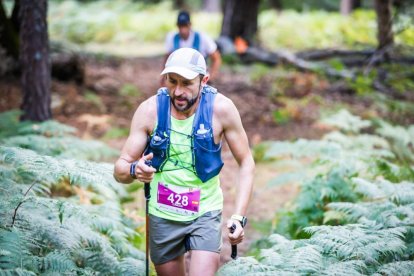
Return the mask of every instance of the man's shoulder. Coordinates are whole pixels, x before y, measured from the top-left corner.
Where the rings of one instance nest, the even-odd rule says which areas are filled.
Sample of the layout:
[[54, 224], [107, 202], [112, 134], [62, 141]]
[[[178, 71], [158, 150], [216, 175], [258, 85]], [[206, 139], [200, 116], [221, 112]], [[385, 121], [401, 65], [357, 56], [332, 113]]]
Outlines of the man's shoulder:
[[175, 36], [179, 33], [176, 31], [171, 31], [167, 33], [166, 38], [167, 41], [173, 41]]
[[138, 110], [144, 114], [149, 116], [152, 117], [151, 115], [156, 115], [157, 107], [157, 97], [158, 96], [154, 95], [149, 98], [145, 100], [139, 105]]
[[214, 112], [218, 115], [226, 115], [231, 109], [235, 108], [235, 106], [232, 100], [229, 98], [218, 92], [214, 103]]

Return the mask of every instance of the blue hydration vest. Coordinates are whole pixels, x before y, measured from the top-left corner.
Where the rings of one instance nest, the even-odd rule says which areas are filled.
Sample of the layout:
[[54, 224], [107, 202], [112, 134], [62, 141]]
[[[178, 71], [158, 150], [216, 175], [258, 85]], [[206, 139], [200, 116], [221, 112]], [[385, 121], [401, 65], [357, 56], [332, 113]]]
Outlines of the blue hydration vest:
[[[192, 166], [196, 174], [203, 183], [215, 176], [218, 175], [223, 165], [221, 157], [221, 143], [215, 145], [213, 134], [212, 123], [213, 107], [214, 99], [217, 94], [217, 90], [210, 86], [206, 85], [202, 90], [199, 105], [196, 111], [193, 126], [191, 137], [192, 151]], [[157, 93], [157, 113], [158, 119], [157, 126], [152, 136], [150, 137], [144, 154], [146, 155], [152, 152], [154, 156], [151, 162], [151, 166], [155, 168], [158, 172], [162, 172], [162, 169], [169, 157], [169, 153], [171, 125], [170, 99], [167, 88], [160, 88]]]
[[[200, 51], [200, 36], [198, 32], [194, 32], [194, 39], [193, 43], [192, 48], [198, 51]], [[180, 43], [180, 36], [178, 32], [174, 37], [174, 50], [176, 50], [180, 48], [179, 41]]]

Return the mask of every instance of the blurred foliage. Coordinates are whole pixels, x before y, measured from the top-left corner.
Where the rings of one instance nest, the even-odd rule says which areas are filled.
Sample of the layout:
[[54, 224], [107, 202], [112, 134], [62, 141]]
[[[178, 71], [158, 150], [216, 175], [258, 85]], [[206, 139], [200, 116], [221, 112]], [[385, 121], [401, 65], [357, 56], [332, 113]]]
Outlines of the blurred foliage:
[[[121, 44], [152, 42], [162, 43], [168, 31], [176, 30], [175, 22], [178, 11], [173, 11], [171, 1], [162, 1], [158, 4], [147, 4], [143, 2], [121, 1], [93, 1], [85, 3], [74, 1], [63, 1], [61, 2], [51, 2], [49, 9], [49, 32], [52, 39], [63, 40], [73, 43], [79, 44], [94, 43], [108, 43]], [[193, 27], [215, 36], [220, 30], [220, 15], [197, 13], [192, 16]], [[98, 9], [100, 12], [91, 16], [91, 12], [97, 11]]]
[[[176, 30], [175, 21], [178, 12], [172, 8], [172, 1], [161, 1], [157, 4], [150, 4], [140, 1], [134, 2], [125, 0], [119, 1], [99, 1], [81, 2], [73, 1], [51, 1], [49, 7], [49, 28], [51, 39], [62, 40], [77, 44], [100, 43], [109, 43], [118, 45], [113, 50], [124, 45], [133, 45], [140, 48], [140, 43], [154, 43], [163, 44], [166, 33]], [[281, 48], [297, 50], [315, 48], [344, 48], [357, 47], [362, 48], [376, 45], [376, 18], [374, 10], [358, 10], [347, 16], [343, 16], [336, 12], [329, 12], [312, 8], [306, 8], [306, 5], [312, 6], [309, 1], [293, 1], [304, 7], [295, 9], [307, 11], [301, 12], [287, 9], [280, 12], [270, 9], [263, 10], [259, 15], [259, 39], [266, 48], [276, 50]], [[192, 16], [193, 28], [210, 34], [213, 38], [217, 38], [221, 30], [222, 14], [206, 13], [199, 11], [193, 11]], [[404, 31], [396, 36], [396, 43], [414, 46], [414, 27], [406, 23], [402, 24]], [[332, 11], [330, 1], [324, 1], [322, 7]], [[90, 16], [93, 12], [97, 10], [101, 12]], [[338, 1], [334, 1], [336, 7]]]
[[97, 108], [98, 108], [99, 111], [105, 113], [106, 111], [106, 107], [101, 97], [92, 91], [88, 90], [86, 90], [84, 94], [84, 99], [85, 101], [90, 103]]
[[104, 140], [108, 139], [112, 139], [123, 138], [128, 137], [129, 133], [129, 128], [112, 127], [104, 134], [103, 138]]
[[140, 92], [137, 86], [133, 84], [129, 83], [124, 83], [120, 89], [119, 92], [120, 95], [124, 97], [138, 97], [142, 95], [142, 94], [141, 90]]

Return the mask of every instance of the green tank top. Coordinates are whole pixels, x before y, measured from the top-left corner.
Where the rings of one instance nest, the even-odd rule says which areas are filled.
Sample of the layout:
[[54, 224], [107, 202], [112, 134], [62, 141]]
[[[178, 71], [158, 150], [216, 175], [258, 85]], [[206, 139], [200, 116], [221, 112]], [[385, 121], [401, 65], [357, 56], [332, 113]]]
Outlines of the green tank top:
[[[155, 173], [151, 184], [151, 196], [149, 204], [149, 213], [162, 218], [177, 221], [187, 221], [192, 220], [200, 216], [209, 211], [219, 210], [223, 210], [223, 197], [218, 175], [204, 183], [198, 178], [192, 165], [192, 141], [191, 136], [193, 123], [195, 115], [183, 120], [179, 120], [171, 116], [171, 124], [169, 158], [167, 159], [162, 172]], [[162, 208], [163, 205], [159, 203], [161, 196], [158, 191], [159, 183], [171, 185], [179, 190], [182, 188], [189, 189], [187, 188], [199, 189], [200, 193], [200, 199], [198, 208], [198, 212], [191, 214], [182, 214]]]

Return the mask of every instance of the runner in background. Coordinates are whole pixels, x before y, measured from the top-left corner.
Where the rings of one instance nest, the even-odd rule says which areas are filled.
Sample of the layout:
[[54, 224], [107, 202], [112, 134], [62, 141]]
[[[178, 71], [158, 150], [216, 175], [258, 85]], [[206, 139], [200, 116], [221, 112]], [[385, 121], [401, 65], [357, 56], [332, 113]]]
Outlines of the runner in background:
[[[221, 65], [221, 56], [216, 44], [213, 39], [206, 34], [202, 32], [194, 31], [192, 27], [189, 13], [185, 11], [180, 11], [177, 18], [177, 24], [178, 32], [176, 31], [168, 33], [166, 37], [165, 44], [166, 49], [167, 53], [164, 60], [165, 65], [166, 60], [171, 53], [177, 49], [186, 47], [188, 48], [192, 48], [198, 51], [203, 55], [209, 65], [210, 84], [214, 81], [218, 73], [219, 69]], [[161, 78], [161, 85], [164, 86], [164, 78]]]

